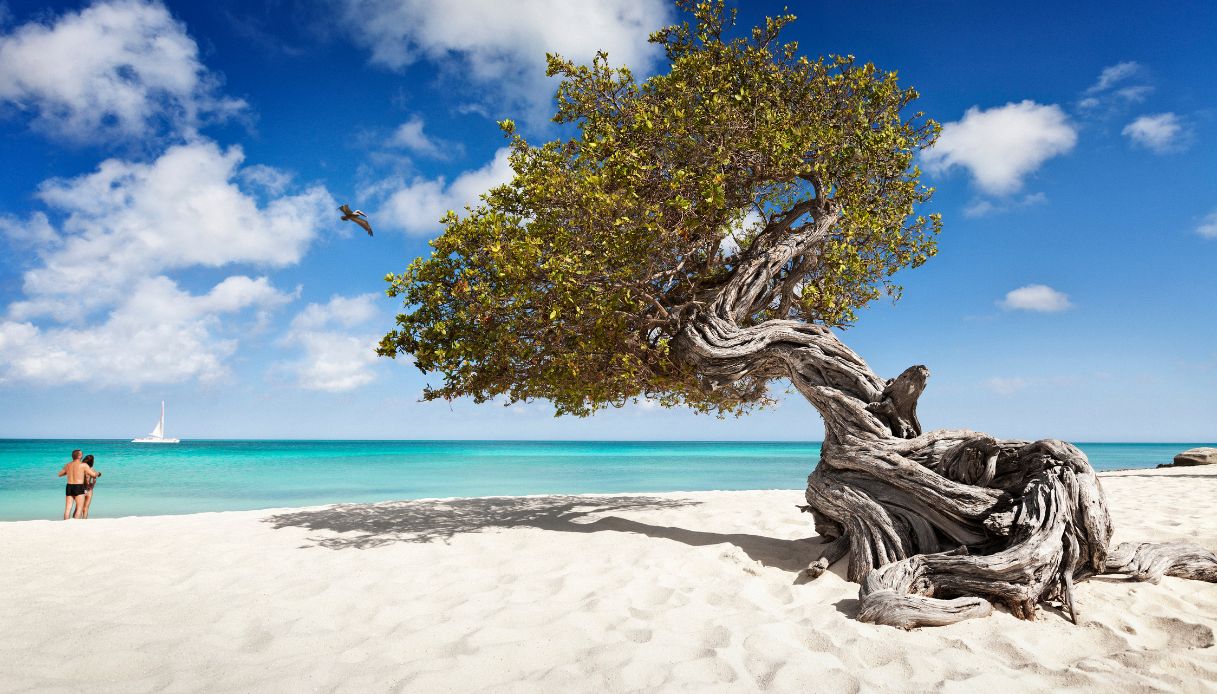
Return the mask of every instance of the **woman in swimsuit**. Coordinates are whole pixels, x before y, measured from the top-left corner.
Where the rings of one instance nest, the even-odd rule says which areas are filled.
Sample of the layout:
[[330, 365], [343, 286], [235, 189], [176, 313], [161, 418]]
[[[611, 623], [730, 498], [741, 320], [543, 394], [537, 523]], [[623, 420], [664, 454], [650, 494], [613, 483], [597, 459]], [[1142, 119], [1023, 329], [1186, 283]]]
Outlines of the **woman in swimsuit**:
[[[82, 518], [87, 519], [93, 498], [93, 494], [97, 479], [96, 477], [86, 477], [84, 485], [85, 489], [84, 494], [84, 501], [83, 505]], [[92, 469], [94, 465], [94, 456], [91, 454], [85, 456], [81, 461]]]

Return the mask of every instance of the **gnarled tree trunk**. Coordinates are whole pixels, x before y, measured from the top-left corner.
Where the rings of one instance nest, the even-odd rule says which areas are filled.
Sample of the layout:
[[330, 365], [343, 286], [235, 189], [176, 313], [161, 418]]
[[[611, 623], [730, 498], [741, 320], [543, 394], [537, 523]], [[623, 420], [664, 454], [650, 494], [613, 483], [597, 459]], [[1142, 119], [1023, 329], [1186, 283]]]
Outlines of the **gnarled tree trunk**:
[[676, 354], [713, 384], [748, 378], [788, 378], [822, 415], [826, 430], [819, 463], [807, 480], [806, 499], [817, 531], [827, 542], [821, 557], [807, 569], [812, 578], [839, 559], [848, 556], [848, 578], [860, 584], [860, 620], [906, 628], [946, 624], [990, 614], [996, 602], [1020, 618], [1033, 619], [1039, 602], [1057, 601], [1076, 623], [1074, 584], [1096, 574], [1124, 573], [1132, 580], [1157, 581], [1163, 574], [1217, 582], [1217, 556], [1204, 548], [1185, 544], [1110, 545], [1112, 528], [1101, 483], [1082, 451], [1063, 441], [1004, 441], [966, 430], [922, 431], [915, 409], [929, 373], [925, 366], [912, 366], [890, 382], [881, 379], [828, 329], [799, 321], [774, 319], [752, 326], [739, 324], [773, 298], [775, 270], [808, 248], [833, 220], [832, 214], [775, 244], [759, 238], [705, 311], [686, 319], [675, 343]]

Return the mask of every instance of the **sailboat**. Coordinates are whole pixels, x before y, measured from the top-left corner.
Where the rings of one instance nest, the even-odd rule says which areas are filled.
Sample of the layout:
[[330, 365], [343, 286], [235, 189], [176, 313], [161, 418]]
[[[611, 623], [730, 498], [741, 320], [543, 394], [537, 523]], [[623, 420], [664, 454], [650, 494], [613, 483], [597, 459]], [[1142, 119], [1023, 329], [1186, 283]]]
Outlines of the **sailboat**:
[[164, 409], [165, 411], [164, 401], [161, 402], [161, 415], [154, 429], [148, 436], [132, 439], [132, 443], [153, 443], [176, 444], [180, 442], [178, 438], [168, 438], [164, 437]]

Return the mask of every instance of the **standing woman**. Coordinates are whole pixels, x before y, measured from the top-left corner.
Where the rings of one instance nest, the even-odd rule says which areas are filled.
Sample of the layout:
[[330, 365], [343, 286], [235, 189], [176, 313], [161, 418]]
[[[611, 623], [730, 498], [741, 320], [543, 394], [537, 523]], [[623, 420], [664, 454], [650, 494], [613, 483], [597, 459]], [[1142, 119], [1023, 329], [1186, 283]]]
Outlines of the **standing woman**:
[[[97, 477], [86, 477], [83, 509], [82, 518], [87, 519], [93, 498]], [[91, 454], [85, 456], [81, 461], [92, 469], [94, 465], [94, 456]]]

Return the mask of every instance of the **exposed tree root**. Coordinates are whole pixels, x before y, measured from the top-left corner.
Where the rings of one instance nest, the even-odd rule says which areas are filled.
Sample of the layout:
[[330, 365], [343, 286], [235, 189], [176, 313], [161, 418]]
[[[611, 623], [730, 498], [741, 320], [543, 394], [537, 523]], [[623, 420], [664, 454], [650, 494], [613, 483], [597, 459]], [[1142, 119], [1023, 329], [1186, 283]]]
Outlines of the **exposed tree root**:
[[922, 431], [916, 409], [930, 371], [921, 365], [910, 367], [896, 378], [884, 382], [826, 327], [775, 318], [756, 325], [740, 325], [741, 319], [766, 303], [765, 268], [788, 262], [798, 251], [794, 241], [756, 245], [706, 311], [689, 318], [674, 345], [676, 355], [705, 378], [709, 388], [786, 377], [822, 415], [826, 429], [820, 462], [807, 480], [806, 507], [826, 545], [802, 577], [813, 580], [839, 559], [847, 559], [849, 579], [860, 584], [861, 620], [906, 628], [946, 624], [987, 615], [999, 604], [1021, 619], [1035, 619], [1038, 604], [1055, 601], [1076, 624], [1075, 583], [1101, 573], [1125, 573], [1137, 580], [1157, 581], [1163, 574], [1217, 582], [1217, 557], [1201, 547], [1174, 544], [1110, 546], [1111, 523], [1099, 479], [1080, 449], [1059, 440], [1009, 441], [966, 430]]
[[1133, 580], [1158, 583], [1164, 575], [1217, 583], [1217, 556], [1213, 552], [1199, 546], [1187, 543], [1122, 543], [1110, 551], [1106, 559], [1103, 574], [1126, 574]]
[[[1157, 581], [1163, 574], [1217, 582], [1217, 556], [1205, 549], [1187, 544], [1125, 544], [1110, 549], [1111, 526], [1100, 482], [1081, 450], [1061, 441], [1000, 441], [972, 432], [938, 431], [910, 439], [826, 441], [820, 464], [809, 478], [806, 496], [820, 532], [838, 543], [849, 539], [849, 579], [860, 582], [860, 620], [904, 628], [944, 625], [989, 614], [998, 603], [1020, 618], [1034, 619], [1039, 602], [1057, 601], [1075, 623], [1074, 583], [1100, 573], [1126, 573], [1136, 580]], [[823, 564], [807, 574], [818, 575], [828, 566]]]

